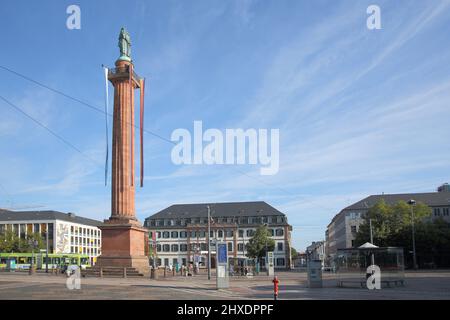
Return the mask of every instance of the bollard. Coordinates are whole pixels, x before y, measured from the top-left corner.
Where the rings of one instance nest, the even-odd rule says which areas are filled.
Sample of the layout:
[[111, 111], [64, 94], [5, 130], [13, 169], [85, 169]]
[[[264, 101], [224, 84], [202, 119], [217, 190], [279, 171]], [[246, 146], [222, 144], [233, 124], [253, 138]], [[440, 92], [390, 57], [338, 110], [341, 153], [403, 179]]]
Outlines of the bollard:
[[277, 300], [278, 296], [278, 287], [279, 281], [277, 277], [276, 275], [272, 281], [274, 285], [274, 300]]
[[101, 266], [100, 271], [100, 278], [103, 278], [103, 269]]
[[175, 276], [175, 268], [173, 268], [173, 276]]
[[127, 278], [127, 269], [125, 266], [123, 269], [123, 278]]
[[164, 267], [164, 279], [166, 276], [166, 269], [168, 268]]
[[29, 272], [30, 275], [33, 275], [35, 273], [35, 269], [34, 265], [30, 265]]
[[152, 265], [151, 269], [151, 273], [150, 277], [151, 279], [155, 279], [156, 277], [156, 271], [154, 267]]

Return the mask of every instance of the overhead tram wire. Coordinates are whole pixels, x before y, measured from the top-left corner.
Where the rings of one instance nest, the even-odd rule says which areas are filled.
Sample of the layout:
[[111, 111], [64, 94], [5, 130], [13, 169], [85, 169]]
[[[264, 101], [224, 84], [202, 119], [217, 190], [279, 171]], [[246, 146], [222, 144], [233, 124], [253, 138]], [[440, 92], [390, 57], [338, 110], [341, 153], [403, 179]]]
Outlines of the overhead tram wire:
[[[103, 115], [107, 115], [113, 118], [113, 114], [104, 112], [104, 109], [95, 106], [79, 99], [59, 90], [53, 88], [49, 86], [20, 73], [2, 65], [0, 65], [0, 68], [17, 76], [53, 92], [57, 94], [61, 95], [69, 99], [79, 103]], [[238, 169], [233, 167], [235, 171], [251, 179], [255, 180], [272, 188], [275, 188], [293, 196], [300, 196], [277, 186], [267, 183], [242, 171]], [[176, 145], [176, 143], [160, 135], [149, 130], [143, 129], [143, 131], [166, 142]], [[326, 208], [322, 206], [315, 204], [327, 210], [331, 210], [330, 208]], [[134, 125], [135, 129], [139, 126]], [[314, 202], [306, 201], [312, 204]], [[132, 124], [127, 122], [130, 126]], [[22, 110], [19, 111], [23, 112]]]
[[17, 111], [24, 115], [31, 120], [41, 127], [43, 128], [52, 135], [71, 148], [82, 155], [86, 158], [93, 162], [97, 165], [101, 165], [98, 162], [87, 155], [77, 147], [67, 140], [42, 123], [14, 104], [2, 96], [0, 94], [0, 99], [4, 101], [5, 103], [9, 105]]
[[[40, 82], [18, 72], [4, 66], [0, 64], [0, 68], [15, 75], [19, 77], [35, 84], [42, 87], [55, 93], [63, 96], [69, 99], [79, 103], [97, 112], [110, 117], [113, 117], [113, 114], [109, 113], [106, 113], [103, 109], [83, 101], [64, 92], [60, 91]], [[143, 131], [160, 139], [175, 145], [175, 142], [165, 138], [158, 134], [148, 130], [144, 129]], [[138, 128], [138, 125], [134, 125], [135, 128]], [[131, 123], [127, 122], [125, 123], [131, 125]]]

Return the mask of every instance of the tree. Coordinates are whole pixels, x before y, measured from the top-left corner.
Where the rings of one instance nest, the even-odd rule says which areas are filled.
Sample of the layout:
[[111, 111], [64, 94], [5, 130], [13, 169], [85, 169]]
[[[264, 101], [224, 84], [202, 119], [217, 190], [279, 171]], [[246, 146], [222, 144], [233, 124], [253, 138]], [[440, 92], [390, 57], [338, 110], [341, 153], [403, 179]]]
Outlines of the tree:
[[23, 239], [18, 236], [17, 233], [12, 230], [7, 230], [4, 235], [4, 236], [0, 238], [0, 252], [11, 253], [23, 253], [32, 252], [33, 248], [32, 242], [36, 242], [37, 245], [34, 248], [35, 251], [40, 249], [44, 249], [45, 245], [42, 237], [39, 233], [35, 233], [28, 235], [26, 239]]
[[258, 259], [258, 261], [265, 256], [268, 251], [273, 251], [275, 247], [275, 241], [269, 236], [271, 236], [268, 229], [266, 225], [260, 225], [257, 229], [253, 237], [249, 241], [249, 242], [246, 246], [247, 255], [249, 258]]
[[298, 257], [298, 253], [296, 249], [292, 247], [291, 248], [291, 258], [294, 259]]
[[[21, 239], [24, 243], [22, 252], [27, 252], [38, 251], [41, 249], [45, 249], [45, 245], [44, 240], [41, 234], [39, 233], [33, 233], [29, 235], [28, 234], [26, 239]], [[34, 243], [36, 244], [34, 246], [33, 242]]]
[[[411, 206], [405, 202], [401, 201], [391, 206], [386, 204], [384, 201], [381, 201], [369, 209], [365, 217], [365, 222], [360, 227], [355, 240], [356, 245], [358, 246], [370, 240], [369, 219], [372, 219], [374, 244], [378, 246], [392, 246], [404, 248], [405, 258], [406, 264], [412, 266], [412, 233]], [[431, 215], [431, 208], [422, 203], [418, 203], [413, 207], [414, 213], [415, 239], [417, 259], [419, 266], [424, 267], [450, 267], [450, 224], [443, 219], [436, 219], [432, 221], [428, 219]]]
[[21, 252], [21, 243], [20, 239], [17, 235], [17, 233], [12, 231], [13, 230], [8, 229], [0, 240], [0, 252], [10, 253], [13, 252]]
[[[355, 239], [355, 244], [358, 246], [370, 241], [370, 220], [372, 220], [372, 231], [374, 244], [378, 246], [392, 246], [392, 240], [399, 236], [406, 229], [411, 228], [411, 206], [402, 200], [393, 205], [388, 205], [383, 199], [369, 209], [364, 218], [364, 222], [360, 227]], [[414, 207], [414, 224], [419, 226], [419, 225], [424, 223], [424, 218], [431, 216], [431, 209], [426, 205], [422, 203], [417, 203]]]

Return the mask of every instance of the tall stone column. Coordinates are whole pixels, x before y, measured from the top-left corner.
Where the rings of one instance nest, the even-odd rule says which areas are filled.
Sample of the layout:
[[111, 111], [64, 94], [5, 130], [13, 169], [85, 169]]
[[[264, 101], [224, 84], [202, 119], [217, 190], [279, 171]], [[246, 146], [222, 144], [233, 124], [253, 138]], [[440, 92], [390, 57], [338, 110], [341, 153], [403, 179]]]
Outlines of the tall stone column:
[[131, 62], [125, 61], [116, 61], [116, 71], [109, 75], [109, 79], [114, 87], [114, 109], [112, 155], [112, 207], [111, 220], [134, 223], [136, 221], [135, 210], [134, 161], [134, 122], [134, 90], [138, 85], [133, 77], [131, 83], [129, 76]]
[[134, 92], [140, 85], [140, 80], [134, 70], [130, 56], [131, 43], [128, 33], [122, 28], [119, 38], [119, 46], [121, 50], [121, 56], [115, 63], [116, 69], [109, 69], [108, 78], [114, 87], [113, 135], [112, 140], [112, 172], [111, 195], [111, 216], [99, 227], [102, 231], [102, 251], [97, 260], [97, 267], [125, 267], [134, 268], [146, 275], [150, 274], [149, 261], [147, 256], [148, 232], [136, 218], [135, 209], [135, 190], [134, 135], [135, 131], [134, 118]]

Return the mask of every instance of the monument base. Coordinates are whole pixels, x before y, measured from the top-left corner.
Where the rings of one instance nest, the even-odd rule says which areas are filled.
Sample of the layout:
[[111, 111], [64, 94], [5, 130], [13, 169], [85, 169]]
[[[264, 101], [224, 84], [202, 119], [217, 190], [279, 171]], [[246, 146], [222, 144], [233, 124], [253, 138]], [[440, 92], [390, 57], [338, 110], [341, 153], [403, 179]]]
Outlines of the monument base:
[[125, 267], [134, 268], [139, 272], [146, 276], [150, 275], [149, 259], [146, 255], [146, 248], [148, 245], [148, 230], [136, 224], [115, 224], [113, 220], [107, 220], [104, 225], [100, 226], [102, 233], [102, 250], [101, 254], [97, 259], [96, 267]]

